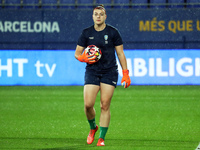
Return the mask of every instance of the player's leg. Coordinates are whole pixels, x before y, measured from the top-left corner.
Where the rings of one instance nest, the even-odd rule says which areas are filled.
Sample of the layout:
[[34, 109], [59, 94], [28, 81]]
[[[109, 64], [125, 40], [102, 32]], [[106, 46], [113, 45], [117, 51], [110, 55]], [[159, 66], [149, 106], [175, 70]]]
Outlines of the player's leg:
[[115, 86], [103, 83], [100, 84], [101, 94], [101, 107], [100, 124], [100, 133], [99, 140], [97, 144], [97, 146], [104, 146], [104, 142], [105, 136], [107, 132], [109, 126], [110, 120], [110, 106], [112, 97], [114, 92]]
[[115, 88], [114, 86], [108, 84], [102, 83], [101, 84], [101, 109], [100, 122], [100, 126], [104, 127], [108, 127], [110, 122], [110, 105], [111, 101]]
[[84, 108], [86, 116], [88, 120], [90, 126], [90, 130], [89, 134], [87, 138], [87, 142], [88, 144], [92, 144], [93, 140], [94, 142], [94, 137], [97, 130], [98, 130], [98, 126], [96, 125], [95, 118], [95, 111], [94, 106], [96, 97], [99, 90], [99, 86], [97, 85], [86, 84], [84, 87]]
[[99, 90], [99, 86], [97, 85], [92, 85], [88, 84], [84, 86], [84, 108], [87, 119], [90, 120], [95, 118], [95, 111], [94, 106], [96, 98], [97, 95]]

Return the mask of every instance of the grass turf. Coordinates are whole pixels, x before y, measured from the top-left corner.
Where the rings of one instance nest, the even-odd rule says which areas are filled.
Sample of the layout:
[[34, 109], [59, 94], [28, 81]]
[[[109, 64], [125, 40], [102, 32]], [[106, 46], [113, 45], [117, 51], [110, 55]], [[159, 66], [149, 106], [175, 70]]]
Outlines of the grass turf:
[[[0, 86], [0, 150], [29, 149], [45, 150], [90, 149], [105, 149], [114, 150], [118, 149], [151, 150], [194, 150], [198, 145], [200, 141], [200, 86], [132, 86], [128, 89], [124, 89], [120, 86], [116, 88], [111, 105], [111, 123], [105, 141], [106, 147], [96, 147], [97, 140], [99, 135], [98, 130], [94, 143], [90, 145], [86, 145], [86, 138], [89, 132], [89, 126], [84, 113], [83, 102], [83, 86], [8, 86], [10, 87]], [[96, 121], [99, 121], [100, 110], [99, 93], [95, 105], [96, 115]]]

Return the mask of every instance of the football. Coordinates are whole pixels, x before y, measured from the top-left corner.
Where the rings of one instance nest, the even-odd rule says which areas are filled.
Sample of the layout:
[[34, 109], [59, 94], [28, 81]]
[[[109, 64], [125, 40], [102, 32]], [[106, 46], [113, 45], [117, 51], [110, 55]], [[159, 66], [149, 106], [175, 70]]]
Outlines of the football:
[[86, 55], [90, 56], [88, 55], [93, 55], [93, 54], [97, 56], [96, 59], [97, 61], [101, 58], [102, 54], [101, 49], [94, 45], [91, 45], [87, 46], [86, 50], [85, 48], [86, 54]]

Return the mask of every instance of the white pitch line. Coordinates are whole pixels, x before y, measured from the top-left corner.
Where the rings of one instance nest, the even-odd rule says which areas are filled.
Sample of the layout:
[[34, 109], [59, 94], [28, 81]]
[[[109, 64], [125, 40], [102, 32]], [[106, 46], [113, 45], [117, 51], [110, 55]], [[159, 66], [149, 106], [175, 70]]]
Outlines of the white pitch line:
[[200, 142], [198, 146], [195, 150], [200, 150]]

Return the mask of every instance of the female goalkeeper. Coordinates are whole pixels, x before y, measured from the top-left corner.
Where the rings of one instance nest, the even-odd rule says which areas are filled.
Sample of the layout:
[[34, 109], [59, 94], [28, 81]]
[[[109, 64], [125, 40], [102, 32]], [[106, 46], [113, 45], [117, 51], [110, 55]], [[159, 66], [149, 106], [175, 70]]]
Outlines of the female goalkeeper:
[[[127, 68], [127, 63], [125, 55], [124, 55], [122, 39], [117, 29], [105, 23], [106, 17], [106, 11], [103, 5], [100, 5], [93, 9], [93, 17], [94, 25], [88, 28], [84, 29], [78, 40], [78, 41], [75, 53], [75, 58], [81, 62], [85, 62], [87, 63], [85, 75], [84, 92], [84, 107], [86, 116], [88, 120], [90, 126], [90, 130], [89, 134], [87, 138], [87, 143], [91, 145], [94, 140], [94, 136], [98, 128], [95, 122], [95, 111], [94, 106], [96, 97], [98, 92], [100, 91], [101, 114], [100, 115], [100, 134], [97, 146], [105, 146], [104, 142], [106, 133], [108, 129], [110, 121], [110, 107], [111, 101], [118, 79], [118, 73], [116, 60], [115, 53], [115, 49], [123, 71], [123, 77], [121, 83], [124, 83], [124, 87], [127, 88], [131, 83], [129, 75], [129, 71]], [[96, 56], [92, 57], [85, 56], [87, 55], [83, 52], [85, 48], [90, 45], [95, 45], [100, 48], [102, 52], [102, 58], [98, 61], [95, 60]]]

